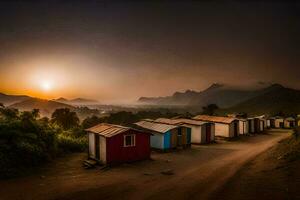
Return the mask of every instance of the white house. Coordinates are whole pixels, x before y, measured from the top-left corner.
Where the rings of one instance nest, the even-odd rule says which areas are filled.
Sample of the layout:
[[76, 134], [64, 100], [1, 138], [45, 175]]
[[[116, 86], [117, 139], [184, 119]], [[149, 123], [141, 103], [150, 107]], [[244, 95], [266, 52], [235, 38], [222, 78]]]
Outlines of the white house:
[[217, 136], [233, 138], [231, 137], [237, 137], [239, 134], [239, 123], [237, 119], [232, 117], [224, 117], [216, 116], [202, 115], [198, 115], [193, 118], [195, 120], [207, 122], [211, 122], [215, 124], [215, 135]]
[[151, 132], [152, 136], [151, 134], [150, 143], [152, 148], [163, 150], [167, 150], [172, 149], [178, 147], [183, 147], [190, 146], [191, 142], [191, 129], [187, 127], [179, 125], [175, 125], [157, 122], [153, 120], [151, 120], [145, 119], [134, 124], [141, 128]]
[[280, 117], [276, 117], [272, 120], [274, 120], [274, 128], [284, 128], [284, 118]]
[[237, 119], [239, 122], [239, 134], [248, 134], [249, 132], [249, 126], [248, 121], [247, 119], [243, 119], [239, 118]]
[[292, 117], [287, 117], [289, 118], [285, 118], [284, 121], [284, 128], [292, 128], [296, 126], [296, 120]]
[[181, 118], [173, 119], [160, 118], [154, 121], [158, 122], [165, 123], [169, 124], [185, 126], [191, 128], [191, 143], [196, 144], [204, 144], [209, 143], [215, 140], [215, 128], [214, 123], [206, 122], [190, 119]]

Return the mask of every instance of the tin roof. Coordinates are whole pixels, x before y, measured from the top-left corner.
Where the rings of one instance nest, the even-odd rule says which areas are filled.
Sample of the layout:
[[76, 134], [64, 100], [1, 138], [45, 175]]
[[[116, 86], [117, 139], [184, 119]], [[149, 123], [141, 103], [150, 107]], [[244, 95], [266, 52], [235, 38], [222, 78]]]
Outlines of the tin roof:
[[292, 117], [289, 117], [284, 119], [287, 121], [294, 121], [296, 120]]
[[186, 124], [191, 125], [195, 125], [200, 126], [207, 123], [208, 122], [199, 121], [191, 119], [180, 118], [172, 119], [162, 118], [158, 118], [158, 119], [154, 121], [157, 122], [165, 123], [169, 124], [178, 125]]
[[86, 129], [86, 131], [95, 133], [101, 135], [105, 137], [111, 137], [126, 131], [130, 129], [131, 128], [127, 127], [111, 124], [103, 123], [101, 123], [97, 125], [88, 129]]
[[146, 129], [161, 133], [164, 133], [175, 128], [178, 128], [178, 126], [169, 124], [161, 123], [153, 121], [147, 120], [144, 120], [140, 121], [134, 124], [136, 125], [145, 129]]
[[252, 119], [250, 118], [245, 119], [247, 118], [236, 118], [237, 120], [245, 122], [247, 121], [247, 119]]
[[206, 121], [220, 123], [226, 123], [228, 124], [234, 121], [235, 119], [236, 121], [236, 118], [230, 117], [224, 117], [216, 116], [202, 115], [198, 115], [196, 116], [192, 119], [197, 120]]

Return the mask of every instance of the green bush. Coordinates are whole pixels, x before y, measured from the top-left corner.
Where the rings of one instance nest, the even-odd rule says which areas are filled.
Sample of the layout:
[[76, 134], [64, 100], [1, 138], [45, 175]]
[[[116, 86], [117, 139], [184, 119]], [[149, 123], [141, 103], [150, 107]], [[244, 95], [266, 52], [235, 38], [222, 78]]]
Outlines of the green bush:
[[29, 169], [30, 169], [56, 157], [58, 153], [65, 152], [73, 152], [84, 151], [87, 146], [87, 139], [82, 128], [76, 127], [69, 130], [64, 129], [55, 123], [52, 123], [48, 120], [44, 118], [38, 119], [38, 110], [34, 110], [31, 112], [21, 112], [7, 108], [1, 106], [0, 111], [1, 118], [0, 119], [0, 178], [5, 178], [24, 174]]
[[5, 117], [0, 120], [0, 177], [2, 178], [14, 176], [18, 175], [28, 168], [36, 166], [56, 156], [57, 148], [57, 139], [56, 130], [51, 127], [48, 123], [45, 123], [36, 119], [36, 113], [27, 112], [19, 113], [17, 112], [15, 117], [12, 116], [6, 107], [6, 111], [1, 113], [9, 113], [9, 115]]
[[58, 137], [58, 147], [65, 152], [81, 152], [86, 150], [87, 148], [87, 138], [85, 137], [81, 137], [75, 138], [69, 135], [59, 134]]

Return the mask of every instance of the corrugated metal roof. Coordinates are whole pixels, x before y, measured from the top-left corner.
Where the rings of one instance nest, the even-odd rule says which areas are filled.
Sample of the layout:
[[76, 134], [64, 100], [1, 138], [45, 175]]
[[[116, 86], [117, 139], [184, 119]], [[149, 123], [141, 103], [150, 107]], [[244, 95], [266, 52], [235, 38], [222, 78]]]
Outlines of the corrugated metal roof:
[[198, 115], [193, 118], [195, 120], [199, 120], [211, 122], [222, 123], [228, 123], [228, 124], [233, 122], [237, 118], [227, 117], [213, 116], [205, 115]]
[[237, 120], [245, 122], [248, 120], [244, 118], [236, 118]]
[[207, 124], [207, 122], [199, 121], [191, 119], [187, 119], [181, 118], [180, 119], [176, 119], [177, 122], [185, 124], [196, 125], [201, 126], [199, 125]]
[[88, 129], [86, 129], [86, 131], [95, 133], [101, 135], [105, 137], [111, 137], [126, 131], [130, 129], [129, 127], [126, 127], [112, 124], [102, 123]]
[[166, 123], [166, 124], [179, 125], [187, 124], [191, 125], [195, 125], [199, 126], [208, 123], [206, 122], [200, 121], [189, 119], [181, 118], [173, 119], [163, 118], [159, 118], [155, 120], [155, 122]]
[[145, 129], [151, 130], [156, 132], [163, 133], [164, 133], [175, 128], [179, 128], [177, 127], [179, 126], [173, 125], [162, 123], [160, 123], [148, 120], [142, 120], [144, 121], [140, 121], [134, 124], [136, 124], [136, 125]]
[[163, 123], [167, 124], [176, 125], [179, 123], [171, 119], [165, 118], [159, 118], [155, 120], [154, 121], [154, 122]]
[[287, 121], [294, 121], [296, 120], [292, 117], [289, 117], [284, 119]]

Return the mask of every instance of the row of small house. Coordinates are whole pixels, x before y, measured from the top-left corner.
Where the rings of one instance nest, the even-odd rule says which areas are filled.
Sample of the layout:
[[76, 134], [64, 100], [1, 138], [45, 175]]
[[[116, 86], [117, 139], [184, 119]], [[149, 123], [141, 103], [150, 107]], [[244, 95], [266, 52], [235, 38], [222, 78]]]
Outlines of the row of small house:
[[274, 117], [272, 117], [267, 119], [267, 127], [274, 128], [292, 128], [296, 126], [300, 126], [300, 120], [292, 117], [285, 118], [278, 116]]
[[178, 118], [174, 119], [160, 118], [155, 120], [149, 119], [145, 119], [134, 124], [134, 128], [126, 127], [117, 125], [102, 123], [86, 130], [88, 134], [89, 148], [89, 158], [93, 159], [103, 164], [115, 164], [124, 162], [128, 162], [146, 159], [150, 158], [151, 148], [158, 149], [164, 151], [180, 147], [187, 147], [193, 144], [205, 144], [210, 143], [215, 140], [215, 136], [230, 138], [236, 137], [241, 134], [256, 133], [262, 132], [270, 123], [270, 127], [273, 122], [266, 120], [263, 116], [244, 119], [241, 119], [233, 117], [224, 117], [203, 115], [199, 115], [191, 119]]

